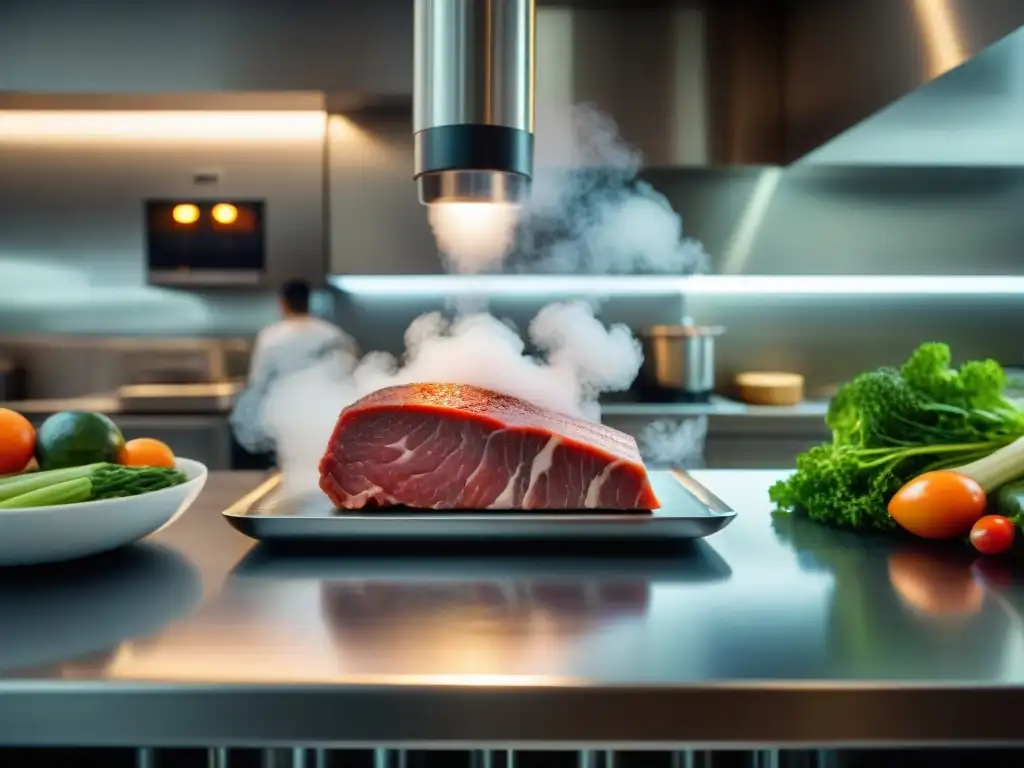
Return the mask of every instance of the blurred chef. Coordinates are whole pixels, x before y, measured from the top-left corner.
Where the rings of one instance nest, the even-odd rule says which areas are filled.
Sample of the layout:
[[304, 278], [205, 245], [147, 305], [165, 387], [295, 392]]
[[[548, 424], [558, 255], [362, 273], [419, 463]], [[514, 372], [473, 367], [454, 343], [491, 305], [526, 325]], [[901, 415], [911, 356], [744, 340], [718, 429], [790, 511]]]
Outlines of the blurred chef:
[[256, 337], [251, 358], [249, 380], [250, 385], [257, 385], [266, 379], [291, 372], [325, 351], [341, 349], [353, 357], [358, 357], [359, 351], [355, 340], [336, 325], [310, 313], [311, 286], [306, 281], [293, 280], [284, 284], [279, 293], [279, 305], [282, 319], [264, 328]]
[[237, 400], [231, 416], [231, 426], [237, 443], [233, 462], [236, 468], [261, 468], [272, 464], [273, 440], [262, 428], [260, 406], [272, 383], [279, 378], [299, 371], [331, 355], [342, 355], [354, 361], [359, 357], [360, 351], [354, 339], [335, 324], [310, 314], [311, 285], [303, 280], [293, 280], [284, 284], [279, 293], [281, 319], [264, 328], [257, 336], [253, 348], [247, 385]]

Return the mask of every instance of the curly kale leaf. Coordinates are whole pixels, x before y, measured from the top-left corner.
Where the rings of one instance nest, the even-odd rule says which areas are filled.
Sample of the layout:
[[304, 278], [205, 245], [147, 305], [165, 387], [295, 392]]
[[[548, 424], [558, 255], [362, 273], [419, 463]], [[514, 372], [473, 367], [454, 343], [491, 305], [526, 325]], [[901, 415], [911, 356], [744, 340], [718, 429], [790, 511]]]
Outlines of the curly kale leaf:
[[797, 471], [792, 476], [773, 485], [769, 492], [770, 499], [779, 510], [805, 513], [814, 520], [839, 527], [864, 528], [891, 532], [896, 526], [886, 509], [887, 501], [905, 481], [907, 473], [921, 466], [923, 460], [902, 462], [894, 451], [892, 458], [887, 454], [828, 443], [814, 447], [797, 457]]

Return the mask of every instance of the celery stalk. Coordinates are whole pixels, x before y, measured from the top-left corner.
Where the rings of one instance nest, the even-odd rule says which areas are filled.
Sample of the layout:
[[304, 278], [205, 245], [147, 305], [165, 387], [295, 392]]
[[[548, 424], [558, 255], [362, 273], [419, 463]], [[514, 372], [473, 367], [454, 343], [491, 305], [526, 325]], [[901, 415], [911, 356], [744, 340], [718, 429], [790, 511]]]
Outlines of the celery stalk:
[[959, 467], [953, 470], [973, 478], [987, 494], [991, 493], [1006, 484], [1024, 476], [1024, 436], [992, 453], [971, 463]]
[[92, 490], [92, 483], [86, 476], [67, 480], [0, 501], [0, 509], [9, 509], [70, 504], [87, 501], [91, 498]]
[[16, 473], [0, 476], [0, 486], [13, 482], [21, 480], [30, 475], [37, 474], [33, 471], [25, 471]]
[[98, 470], [112, 466], [106, 463], [96, 463], [75, 467], [28, 473], [0, 484], [0, 502], [34, 491], [43, 489], [63, 482], [80, 478], [86, 478]]

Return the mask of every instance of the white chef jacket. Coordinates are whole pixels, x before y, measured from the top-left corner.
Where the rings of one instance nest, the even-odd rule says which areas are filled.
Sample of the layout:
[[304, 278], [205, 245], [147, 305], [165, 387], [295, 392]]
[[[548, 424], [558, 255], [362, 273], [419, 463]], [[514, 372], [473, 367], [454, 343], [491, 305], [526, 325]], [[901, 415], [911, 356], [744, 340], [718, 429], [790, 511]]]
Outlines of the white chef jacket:
[[271, 451], [274, 447], [273, 437], [266, 432], [261, 415], [262, 402], [276, 379], [303, 370], [330, 355], [339, 353], [351, 356], [353, 365], [360, 353], [355, 340], [334, 324], [313, 316], [297, 316], [283, 319], [263, 329], [257, 336], [251, 358], [248, 384], [236, 401], [229, 420], [236, 439], [246, 450], [254, 453]]
[[261, 388], [273, 378], [293, 372], [303, 367], [329, 349], [341, 349], [354, 358], [359, 357], [359, 350], [355, 340], [336, 325], [317, 317], [307, 315], [285, 318], [264, 328], [258, 335], [255, 341], [250, 364], [249, 387]]

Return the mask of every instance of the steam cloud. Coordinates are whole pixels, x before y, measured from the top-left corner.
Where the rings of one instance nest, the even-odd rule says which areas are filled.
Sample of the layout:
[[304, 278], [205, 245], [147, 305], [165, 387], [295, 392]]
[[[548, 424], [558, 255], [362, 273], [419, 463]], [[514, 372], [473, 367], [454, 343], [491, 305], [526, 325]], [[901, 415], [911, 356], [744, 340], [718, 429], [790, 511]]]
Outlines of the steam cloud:
[[660, 419], [647, 424], [637, 436], [638, 446], [645, 461], [652, 464], [688, 468], [699, 467], [703, 455], [707, 433], [708, 421], [706, 415], [677, 420], [669, 419]]
[[643, 153], [621, 140], [615, 120], [586, 104], [566, 108], [538, 107], [534, 181], [529, 201], [520, 209], [505, 205], [473, 204], [431, 205], [430, 222], [449, 271], [465, 273], [496, 272], [566, 274], [688, 274], [707, 271], [709, 259], [700, 242], [683, 236], [682, 218], [673, 210], [667, 198], [637, 176], [643, 168]]
[[[417, 382], [457, 382], [493, 389], [560, 412], [598, 421], [597, 397], [601, 392], [626, 390], [633, 382], [642, 362], [641, 347], [626, 325], [605, 326], [597, 317], [593, 303], [559, 302], [542, 308], [529, 325], [526, 335], [539, 354], [528, 354], [526, 341], [512, 326], [487, 313], [483, 298], [456, 307], [454, 320], [437, 311], [417, 318], [406, 331], [404, 358], [374, 351], [357, 362], [340, 350], [274, 382], [260, 402], [258, 419], [233, 419], [242, 445], [273, 442], [288, 490], [297, 491], [317, 484], [317, 465], [340, 410], [358, 398], [385, 386]], [[682, 222], [664, 197], [636, 177], [643, 163], [639, 152], [619, 140], [614, 121], [589, 107], [575, 107], [545, 115], [539, 111], [535, 176], [531, 200], [521, 209], [505, 206], [431, 206], [430, 219], [448, 271], [466, 273], [501, 271], [581, 274], [691, 273], [705, 270], [708, 258], [698, 242], [682, 238]]]

